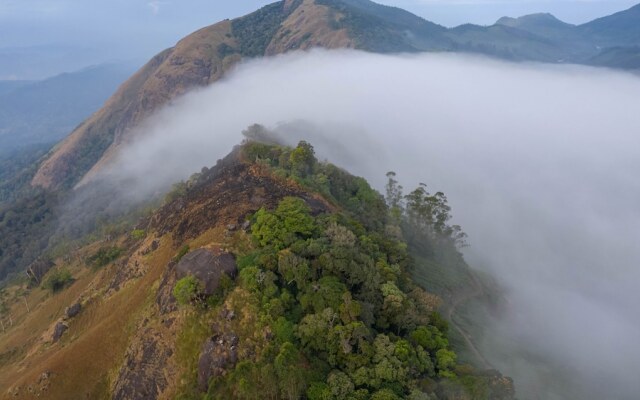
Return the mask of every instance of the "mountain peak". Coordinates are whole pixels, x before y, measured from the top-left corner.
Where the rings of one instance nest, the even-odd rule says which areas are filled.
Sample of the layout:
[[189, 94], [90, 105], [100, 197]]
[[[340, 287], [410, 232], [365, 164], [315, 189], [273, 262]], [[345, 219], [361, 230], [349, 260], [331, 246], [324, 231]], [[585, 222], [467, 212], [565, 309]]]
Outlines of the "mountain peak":
[[517, 18], [507, 17], [506, 16], [499, 19], [496, 23], [496, 25], [502, 25], [517, 28], [526, 28], [534, 25], [538, 26], [557, 27], [567, 27], [572, 25], [560, 20], [550, 13], [535, 13], [522, 16]]
[[283, 0], [265, 6], [251, 14], [232, 20], [226, 20], [199, 30], [179, 41], [175, 47], [166, 50], [155, 57], [116, 92], [103, 108], [82, 124], [66, 138], [41, 165], [32, 181], [32, 185], [53, 189], [73, 186], [92, 177], [110, 161], [122, 145], [129, 143], [138, 125], [155, 111], [177, 97], [194, 88], [210, 85], [224, 76], [233, 66], [246, 59], [274, 55], [296, 50], [304, 50], [317, 47], [330, 49], [341, 48], [353, 48], [382, 53], [424, 50], [443, 50], [442, 33], [446, 29], [398, 8], [383, 6], [367, 0]]

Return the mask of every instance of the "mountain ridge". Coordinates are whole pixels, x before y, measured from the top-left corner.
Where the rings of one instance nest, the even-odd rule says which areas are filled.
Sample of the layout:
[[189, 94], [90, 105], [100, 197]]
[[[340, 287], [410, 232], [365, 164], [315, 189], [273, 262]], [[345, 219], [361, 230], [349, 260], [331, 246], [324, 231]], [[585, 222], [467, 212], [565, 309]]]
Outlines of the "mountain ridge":
[[[248, 140], [215, 165], [193, 176], [188, 183], [168, 195], [164, 203], [143, 219], [77, 247], [56, 258], [40, 276], [8, 288], [0, 298], [0, 305], [14, 317], [0, 338], [0, 385], [6, 388], [0, 398], [110, 398], [116, 400], [251, 398], [327, 398], [343, 381], [342, 394], [356, 393], [362, 399], [424, 398], [468, 398], [472, 395], [500, 400], [514, 400], [513, 381], [497, 372], [458, 364], [447, 335], [448, 325], [436, 311], [445, 300], [418, 285], [435, 274], [439, 249], [452, 252], [463, 275], [472, 273], [455, 248], [459, 232], [446, 225], [426, 229], [418, 214], [403, 219], [406, 229], [393, 222], [384, 198], [363, 179], [315, 158], [312, 146], [304, 141], [294, 148]], [[418, 252], [426, 263], [415, 263], [421, 278], [413, 277], [401, 229], [423, 245]], [[197, 272], [201, 262], [214, 269], [224, 258], [229, 274], [209, 282], [215, 289], [205, 295], [204, 277]], [[417, 190], [406, 212], [417, 213], [430, 194]], [[284, 351], [294, 354], [286, 370], [281, 368]], [[396, 235], [386, 235], [387, 223], [395, 226]], [[182, 289], [196, 278], [195, 287]]]
[[[122, 145], [127, 143], [135, 127], [156, 110], [193, 88], [207, 86], [217, 81], [242, 60], [319, 47], [330, 49], [349, 48], [378, 52], [460, 51], [486, 54], [511, 60], [529, 60], [555, 63], [562, 62], [590, 62], [600, 51], [579, 33], [591, 32], [620, 19], [637, 21], [638, 7], [580, 26], [566, 24], [547, 14], [540, 14], [502, 21], [488, 27], [469, 25], [448, 29], [398, 8], [380, 5], [367, 0], [287, 0], [268, 5], [255, 12], [233, 20], [226, 20], [199, 30], [181, 40], [173, 47], [156, 56], [118, 90], [103, 108], [70, 134], [43, 163], [32, 180], [32, 185], [49, 189], [69, 188], [92, 177], [110, 161]], [[631, 25], [624, 43], [634, 43], [636, 27]], [[640, 30], [636, 42], [640, 46]], [[615, 59], [608, 64], [616, 65]]]

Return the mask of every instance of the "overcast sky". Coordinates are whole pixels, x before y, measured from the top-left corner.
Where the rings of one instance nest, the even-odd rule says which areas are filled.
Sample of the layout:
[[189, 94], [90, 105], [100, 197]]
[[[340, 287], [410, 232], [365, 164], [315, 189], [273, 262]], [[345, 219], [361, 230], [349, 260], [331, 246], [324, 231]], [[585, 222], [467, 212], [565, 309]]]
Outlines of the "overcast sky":
[[[31, 70], [30, 75], [47, 74], [45, 67], [48, 63], [58, 69], [79, 67], [88, 64], [117, 60], [134, 60], [141, 63], [163, 49], [171, 46], [182, 37], [199, 28], [226, 18], [232, 18], [245, 14], [273, 1], [269, 0], [108, 0], [0, 0], [0, 62], [5, 65], [0, 69], [0, 80], [7, 76], [21, 77], [33, 56], [15, 53], [15, 48], [39, 46], [40, 53], [46, 45], [47, 51], [56, 53], [60, 59], [53, 61], [54, 55], [42, 56], [36, 61], [40, 68]], [[537, 12], [550, 12], [567, 22], [580, 23], [628, 8], [640, 0], [380, 0], [381, 3], [402, 7], [432, 21], [448, 26], [452, 26], [468, 22], [480, 24], [491, 24], [503, 15], [516, 16]]]

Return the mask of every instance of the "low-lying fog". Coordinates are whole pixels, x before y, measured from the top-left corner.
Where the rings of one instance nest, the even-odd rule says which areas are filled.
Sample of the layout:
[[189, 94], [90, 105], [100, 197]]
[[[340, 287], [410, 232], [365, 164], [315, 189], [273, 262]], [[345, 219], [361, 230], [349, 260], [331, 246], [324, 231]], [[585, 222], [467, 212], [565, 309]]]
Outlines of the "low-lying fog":
[[[447, 194], [456, 220], [470, 236], [466, 256], [473, 266], [492, 272], [507, 290], [508, 308], [503, 320], [491, 323], [497, 339], [486, 344], [487, 357], [506, 374], [515, 377], [519, 398], [574, 398], [637, 398], [640, 388], [640, 187], [640, 77], [620, 72], [580, 67], [505, 63], [476, 57], [442, 54], [387, 56], [348, 51], [316, 51], [247, 63], [223, 82], [179, 100], [144, 125], [145, 138], [125, 152], [117, 174], [133, 175], [150, 187], [184, 178], [221, 158], [241, 139], [240, 131], [255, 122], [288, 134], [291, 144], [306, 137], [314, 144], [319, 155], [383, 187], [387, 170], [395, 170], [406, 189], [422, 182]], [[556, 383], [547, 384], [550, 375]]]

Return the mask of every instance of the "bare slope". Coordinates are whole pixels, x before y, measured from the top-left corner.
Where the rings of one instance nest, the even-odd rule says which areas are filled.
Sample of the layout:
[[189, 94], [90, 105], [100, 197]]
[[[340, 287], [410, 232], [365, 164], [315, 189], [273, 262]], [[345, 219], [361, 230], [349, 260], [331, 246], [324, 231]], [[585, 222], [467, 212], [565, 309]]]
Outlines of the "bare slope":
[[120, 87], [103, 108], [82, 124], [65, 140], [58, 146], [41, 166], [32, 181], [33, 185], [53, 189], [76, 184], [88, 171], [90, 175], [101, 168], [120, 146], [131, 139], [132, 129], [157, 109], [191, 89], [208, 85], [217, 81], [243, 58], [277, 54], [291, 50], [315, 47], [337, 48], [354, 47], [345, 30], [331, 27], [333, 21], [340, 18], [339, 14], [329, 12], [327, 7], [315, 4], [313, 0], [296, 1], [289, 0], [275, 3], [245, 17], [232, 21], [226, 20], [200, 30], [183, 39], [174, 47], [159, 54]]

